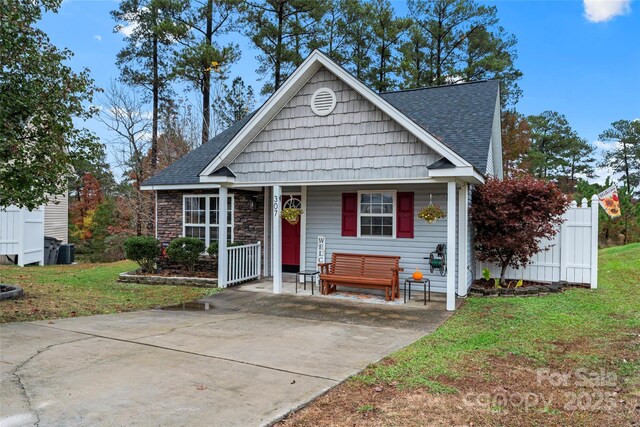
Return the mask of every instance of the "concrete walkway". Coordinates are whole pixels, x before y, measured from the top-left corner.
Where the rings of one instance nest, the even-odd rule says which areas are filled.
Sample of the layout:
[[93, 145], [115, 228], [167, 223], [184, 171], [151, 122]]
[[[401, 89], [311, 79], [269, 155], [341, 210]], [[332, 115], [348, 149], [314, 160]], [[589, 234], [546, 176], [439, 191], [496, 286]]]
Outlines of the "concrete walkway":
[[401, 308], [254, 293], [240, 290], [228, 290], [203, 301], [209, 304], [209, 311], [159, 310], [38, 322], [0, 325], [0, 426], [27, 425], [161, 425], [252, 426], [268, 424], [312, 399], [373, 362], [431, 332], [449, 316], [446, 311]]

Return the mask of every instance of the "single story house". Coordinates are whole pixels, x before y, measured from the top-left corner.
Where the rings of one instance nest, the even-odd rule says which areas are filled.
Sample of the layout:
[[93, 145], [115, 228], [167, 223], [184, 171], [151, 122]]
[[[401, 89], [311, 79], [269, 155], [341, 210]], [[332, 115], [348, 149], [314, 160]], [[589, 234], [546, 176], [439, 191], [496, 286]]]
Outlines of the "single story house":
[[[474, 263], [468, 214], [470, 187], [482, 183], [488, 175], [502, 176], [499, 81], [485, 81], [377, 94], [321, 52], [315, 50], [260, 108], [145, 182], [142, 189], [156, 192], [156, 235], [163, 243], [182, 235], [197, 237], [208, 243], [219, 241], [218, 285], [225, 287], [234, 268], [227, 241], [248, 244], [260, 242], [262, 250], [257, 252], [264, 276], [272, 276], [276, 294], [282, 291], [282, 272], [316, 268], [319, 258], [329, 261], [333, 252], [401, 255], [402, 279], [419, 267], [432, 281], [433, 290], [447, 293], [447, 310], [455, 310], [455, 295], [465, 295], [471, 282]], [[446, 244], [448, 271], [445, 277], [429, 273], [426, 258], [440, 244]], [[441, 206], [447, 217], [430, 224], [417, 217], [418, 212], [431, 203]], [[298, 224], [292, 225], [280, 218], [282, 207], [301, 207], [304, 212]]]

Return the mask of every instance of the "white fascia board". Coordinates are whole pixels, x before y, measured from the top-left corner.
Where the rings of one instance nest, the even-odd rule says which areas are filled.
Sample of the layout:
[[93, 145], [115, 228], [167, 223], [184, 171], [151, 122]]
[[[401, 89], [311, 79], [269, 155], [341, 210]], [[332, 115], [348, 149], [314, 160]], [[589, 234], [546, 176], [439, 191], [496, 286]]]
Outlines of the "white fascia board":
[[141, 190], [146, 191], [177, 190], [203, 189], [216, 189], [220, 188], [220, 185], [210, 184], [211, 183], [203, 184], [188, 184], [166, 185], [151, 185], [141, 186]]
[[468, 166], [469, 167], [462, 167], [439, 169], [435, 169], [429, 170], [429, 176], [432, 178], [456, 178], [462, 181], [467, 182], [474, 184], [482, 184], [485, 180], [483, 176], [479, 173], [472, 167]]
[[[415, 184], [438, 184], [445, 183], [451, 180], [451, 177], [426, 177], [422, 178], [400, 179], [388, 179], [352, 180], [330, 181], [326, 180], [304, 181], [272, 181], [246, 182], [236, 183], [229, 186], [229, 188], [246, 189], [266, 186], [269, 187], [276, 185], [288, 187], [307, 186], [327, 186], [358, 185], [368, 186], [375, 185], [392, 185]], [[481, 175], [477, 174], [474, 176], [456, 176], [457, 180], [461, 182], [466, 182], [474, 184], [484, 183], [484, 179]]]
[[449, 160], [456, 166], [472, 166], [467, 161], [428, 132], [411, 120], [373, 91], [320, 52], [315, 49], [287, 80], [283, 86], [275, 93], [270, 98], [216, 157], [209, 164], [200, 174], [200, 176], [208, 176], [221, 166], [228, 165], [227, 159], [242, 141], [254, 133], [257, 126], [259, 132], [313, 75], [322, 65], [345, 83], [374, 105], [379, 108], [408, 131], [432, 149]]
[[493, 150], [492, 156], [493, 158], [495, 175], [500, 179], [502, 179], [504, 175], [503, 166], [503, 151], [501, 137], [501, 115], [500, 92], [499, 90], [498, 92], [494, 114], [492, 134], [492, 142], [491, 146]]
[[199, 181], [200, 179], [200, 183], [210, 183], [227, 184], [236, 182], [234, 177], [219, 176], [200, 176]]

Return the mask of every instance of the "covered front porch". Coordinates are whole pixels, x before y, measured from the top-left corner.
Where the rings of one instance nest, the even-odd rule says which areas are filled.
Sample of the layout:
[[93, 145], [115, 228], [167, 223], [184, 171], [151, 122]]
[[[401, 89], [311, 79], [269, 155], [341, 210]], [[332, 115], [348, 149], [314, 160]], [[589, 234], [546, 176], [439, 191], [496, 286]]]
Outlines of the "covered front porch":
[[[295, 272], [302, 270], [317, 271], [319, 263], [330, 262], [333, 253], [392, 255], [400, 258], [399, 298], [385, 302], [381, 291], [339, 286], [335, 294], [320, 295], [320, 288], [316, 286], [314, 296], [358, 301], [397, 304], [403, 305], [403, 290], [405, 281], [418, 267], [431, 282], [431, 301], [427, 303], [427, 308], [440, 305], [451, 311], [456, 309], [456, 296], [464, 297], [471, 282], [469, 267], [472, 261], [468, 228], [469, 184], [458, 180], [442, 181], [428, 179], [423, 181], [376, 184], [335, 183], [263, 186], [255, 189], [262, 192], [264, 199], [264, 239], [257, 249], [253, 245], [252, 254], [238, 254], [245, 249], [231, 248], [221, 243], [227, 240], [226, 227], [218, 227], [220, 246], [218, 278], [220, 287], [242, 283], [237, 277], [238, 266], [247, 264], [248, 257], [253, 260], [259, 257], [259, 265], [252, 261], [254, 278], [256, 270], [260, 272], [258, 280], [240, 285], [244, 290], [295, 295]], [[446, 272], [429, 271], [428, 256], [440, 244], [445, 244]], [[418, 218], [417, 213], [428, 204], [439, 205], [447, 216], [430, 224]], [[282, 208], [289, 206], [299, 207], [303, 212], [296, 223], [292, 224], [281, 218]], [[423, 285], [415, 285], [412, 290], [412, 300], [407, 304], [423, 306]], [[306, 292], [299, 283], [297, 296], [311, 296], [309, 280]], [[219, 197], [227, 197], [227, 188], [220, 186]], [[221, 199], [219, 215], [223, 218], [225, 204]], [[357, 200], [356, 210], [346, 204], [350, 200]], [[349, 221], [354, 227], [349, 230]]]
[[[383, 292], [368, 289], [348, 288], [342, 288], [336, 292], [322, 296], [318, 282], [313, 284], [308, 279], [305, 288], [304, 283], [299, 282], [296, 289], [295, 274], [284, 272], [280, 294], [303, 298], [319, 299], [329, 301], [370, 305], [378, 307], [388, 307], [433, 310], [446, 310], [446, 293], [436, 292], [427, 293], [427, 298], [425, 304], [425, 296], [422, 288], [413, 287], [410, 297], [407, 291], [407, 301], [404, 303], [404, 290], [401, 286], [400, 297], [392, 301], [386, 301]], [[242, 291], [264, 294], [274, 294], [274, 282], [272, 277], [265, 277], [237, 285], [235, 289]], [[456, 309], [462, 302], [463, 298], [456, 298]]]

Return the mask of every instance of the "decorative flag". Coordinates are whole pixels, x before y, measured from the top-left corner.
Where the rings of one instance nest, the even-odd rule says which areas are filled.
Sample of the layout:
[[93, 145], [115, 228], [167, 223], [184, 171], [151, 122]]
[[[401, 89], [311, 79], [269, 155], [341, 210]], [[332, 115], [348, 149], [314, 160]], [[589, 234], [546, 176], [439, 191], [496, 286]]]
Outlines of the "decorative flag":
[[611, 218], [615, 218], [620, 217], [621, 213], [618, 195], [616, 186], [612, 184], [612, 186], [602, 192], [598, 194], [599, 202], [601, 206]]

